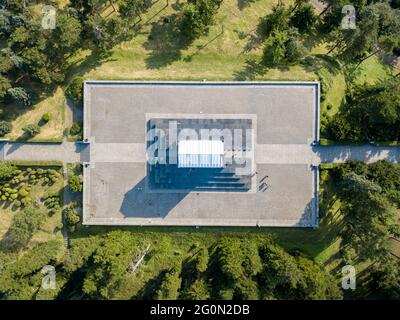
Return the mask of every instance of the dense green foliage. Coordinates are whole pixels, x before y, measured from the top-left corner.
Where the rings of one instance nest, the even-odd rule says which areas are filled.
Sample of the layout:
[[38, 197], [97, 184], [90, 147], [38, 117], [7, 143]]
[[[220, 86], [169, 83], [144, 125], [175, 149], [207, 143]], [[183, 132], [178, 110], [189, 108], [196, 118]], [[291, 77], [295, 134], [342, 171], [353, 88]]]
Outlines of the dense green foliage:
[[357, 263], [371, 263], [368, 279], [366, 286], [375, 296], [383, 298], [398, 299], [400, 286], [397, 278], [400, 271], [399, 258], [393, 254], [393, 242], [400, 237], [400, 231], [398, 210], [400, 206], [400, 166], [383, 161], [367, 164], [357, 161], [350, 161], [343, 164], [333, 166], [331, 170], [331, 176], [336, 186], [335, 198], [340, 200], [340, 211], [343, 217], [341, 231], [342, 245], [341, 252], [344, 263], [353, 265]]
[[75, 136], [81, 135], [82, 133], [82, 123], [78, 121], [77, 121], [75, 122], [74, 122], [69, 130], [70, 135]]
[[45, 213], [37, 207], [31, 206], [27, 206], [22, 210], [17, 212], [14, 217], [11, 225], [6, 236], [6, 247], [10, 250], [17, 251], [25, 247], [28, 243], [32, 236], [39, 228], [44, 221], [45, 217]]
[[39, 125], [37, 124], [29, 124], [25, 126], [22, 129], [26, 135], [30, 136], [28, 137], [33, 137], [39, 134], [41, 130]]
[[[43, 274], [40, 272], [45, 265], [56, 265], [57, 258], [63, 249], [62, 241], [56, 240], [52, 240], [47, 242], [37, 244], [29, 251], [17, 260], [6, 265], [0, 274], [0, 298], [4, 299], [15, 300], [31, 299], [35, 298], [40, 299], [40, 286], [41, 288]], [[61, 282], [60, 277], [57, 281]], [[44, 290], [48, 292], [53, 290]]]
[[35, 99], [35, 95], [34, 94], [31, 90], [20, 87], [15, 87], [7, 90], [7, 93], [10, 98], [17, 103], [23, 106], [30, 106], [34, 103]]
[[334, 139], [360, 142], [373, 141], [400, 141], [400, 82], [395, 80], [385, 81], [375, 85], [371, 85], [355, 86], [347, 95], [347, 102], [340, 111], [332, 120], [329, 126], [329, 132]]
[[68, 185], [71, 191], [74, 192], [81, 192], [83, 188], [83, 184], [81, 176], [74, 175], [70, 177], [69, 177], [68, 181]]
[[41, 118], [41, 122], [45, 123], [49, 122], [51, 118], [50, 114], [46, 113], [44, 114], [43, 114]]
[[72, 206], [65, 208], [63, 211], [68, 228], [69, 231], [72, 232], [76, 230], [76, 226], [81, 220], [79, 215], [77, 212], [75, 207], [73, 206]]
[[16, 166], [11, 162], [9, 161], [1, 161], [0, 164], [0, 181], [7, 181], [16, 174], [17, 170]]
[[207, 33], [209, 26], [214, 23], [214, 17], [219, 7], [223, 0], [189, 0], [182, 11], [182, 15], [180, 23], [180, 30], [185, 37], [189, 40], [195, 39], [202, 35]]
[[272, 13], [264, 17], [261, 21], [260, 28], [262, 36], [266, 38], [263, 51], [263, 63], [268, 66], [280, 65], [286, 63], [297, 63], [305, 57], [306, 53], [306, 49], [300, 36], [300, 32], [310, 31], [313, 27], [317, 19], [311, 6], [307, 1], [297, 1], [294, 7], [286, 7], [282, 1], [273, 7]]
[[337, 183], [340, 189], [339, 194], [342, 201], [342, 210], [344, 214], [344, 220], [345, 226], [343, 230], [343, 239], [346, 245], [353, 249], [357, 259], [362, 260], [370, 259], [376, 261], [386, 261], [390, 255], [390, 248], [389, 241], [391, 237], [396, 237], [400, 236], [400, 230], [397, 220], [397, 213], [396, 208], [400, 203], [400, 196], [397, 191], [400, 186], [400, 167], [381, 161], [369, 165], [359, 162], [349, 162], [335, 169]]
[[71, 82], [66, 91], [66, 95], [75, 102], [80, 104], [82, 103], [83, 93], [83, 83], [84, 79], [81, 77], [75, 77]]

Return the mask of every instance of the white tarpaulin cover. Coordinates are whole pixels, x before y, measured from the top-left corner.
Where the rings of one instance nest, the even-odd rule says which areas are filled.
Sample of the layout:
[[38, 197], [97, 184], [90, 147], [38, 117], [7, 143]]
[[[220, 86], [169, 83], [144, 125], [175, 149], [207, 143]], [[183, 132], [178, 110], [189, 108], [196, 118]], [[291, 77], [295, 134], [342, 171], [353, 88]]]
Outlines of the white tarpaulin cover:
[[212, 140], [183, 140], [178, 142], [178, 167], [183, 168], [220, 168], [224, 166], [223, 162], [224, 158], [224, 145], [222, 141]]

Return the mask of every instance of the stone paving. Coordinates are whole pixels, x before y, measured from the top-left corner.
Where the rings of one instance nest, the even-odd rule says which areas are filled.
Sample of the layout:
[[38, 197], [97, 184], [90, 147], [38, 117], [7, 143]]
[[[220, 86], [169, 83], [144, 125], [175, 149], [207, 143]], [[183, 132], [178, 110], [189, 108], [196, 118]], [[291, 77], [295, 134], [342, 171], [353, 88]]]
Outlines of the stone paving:
[[[368, 163], [381, 160], [397, 163], [400, 159], [400, 148], [395, 147], [357, 146], [319, 146], [312, 143], [319, 140], [318, 91], [315, 83], [294, 84], [290, 83], [220, 84], [176, 84], [108, 82], [88, 82], [85, 87], [84, 137], [91, 143], [36, 143], [0, 142], [0, 160], [80, 162], [84, 164], [83, 224], [114, 225], [144, 225], [293, 226], [318, 227], [318, 165], [322, 163], [339, 163], [349, 160], [360, 160]], [[254, 164], [252, 176], [252, 189], [247, 192], [202, 192], [191, 190], [184, 192], [153, 191], [148, 188], [146, 161], [146, 124], [149, 118], [238, 119], [245, 118], [252, 117], [254, 133]], [[191, 177], [181, 177], [187, 180]]]

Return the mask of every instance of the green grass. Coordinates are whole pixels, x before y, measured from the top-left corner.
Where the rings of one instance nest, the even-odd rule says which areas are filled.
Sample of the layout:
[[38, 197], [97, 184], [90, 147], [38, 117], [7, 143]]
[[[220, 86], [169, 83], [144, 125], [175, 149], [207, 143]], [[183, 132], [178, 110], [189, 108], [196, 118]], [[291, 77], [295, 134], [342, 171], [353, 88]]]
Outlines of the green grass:
[[355, 83], [362, 85], [365, 84], [373, 84], [378, 81], [387, 79], [393, 75], [393, 70], [389, 67], [383, 64], [377, 57], [374, 56], [364, 61], [359, 67], [359, 70], [356, 72]]
[[[63, 90], [59, 87], [52, 96], [45, 98], [30, 108], [24, 108], [20, 106], [8, 106], [4, 115], [6, 120], [11, 121], [13, 128], [11, 133], [5, 136], [12, 141], [26, 140], [33, 142], [62, 142], [65, 119], [65, 99]], [[41, 125], [41, 132], [33, 138], [27, 138], [24, 134], [22, 128], [28, 124], [36, 124], [40, 123], [41, 118], [47, 112], [51, 118], [48, 123]]]
[[169, 7], [165, 8], [165, 1], [160, 1], [155, 4], [148, 13], [144, 15], [140, 30], [133, 39], [116, 46], [112, 51], [110, 56], [100, 61], [94, 56], [90, 56], [90, 52], [86, 51], [81, 53], [81, 57], [75, 58], [76, 68], [72, 69], [73, 73], [81, 74], [88, 79], [143, 80], [233, 80], [237, 79], [292, 80], [312, 80], [316, 78], [313, 72], [308, 72], [299, 66], [294, 66], [287, 69], [275, 69], [249, 68], [247, 61], [259, 61], [261, 54], [262, 47], [260, 42], [249, 46], [258, 24], [258, 19], [268, 13], [277, 0], [258, 0], [240, 11], [236, 0], [228, 0], [223, 3], [217, 15], [216, 24], [210, 27], [210, 33], [196, 40], [189, 46], [183, 46], [176, 31], [171, 31], [171, 24], [164, 24], [163, 19], [176, 13], [171, 2]]

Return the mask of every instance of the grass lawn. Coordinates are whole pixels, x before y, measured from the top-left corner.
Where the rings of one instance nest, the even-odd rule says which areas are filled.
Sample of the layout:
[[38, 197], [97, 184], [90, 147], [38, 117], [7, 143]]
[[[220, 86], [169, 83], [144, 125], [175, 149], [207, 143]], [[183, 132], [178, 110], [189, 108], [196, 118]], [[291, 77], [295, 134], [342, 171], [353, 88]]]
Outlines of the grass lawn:
[[25, 140], [24, 133], [21, 129], [28, 124], [39, 124], [42, 116], [47, 112], [50, 116], [50, 122], [41, 125], [41, 132], [35, 137], [28, 139], [30, 141], [62, 141], [64, 129], [65, 117], [65, 98], [63, 90], [59, 87], [55, 92], [54, 95], [41, 101], [32, 107], [26, 110], [16, 106], [11, 106], [4, 116], [12, 123], [13, 129], [11, 133], [5, 136], [11, 140]]
[[[237, 0], [224, 1], [216, 17], [216, 24], [210, 27], [209, 34], [196, 40], [189, 46], [182, 44], [174, 27], [177, 3], [172, 3], [166, 8], [166, 0], [159, 0], [143, 18], [140, 29], [132, 40], [116, 46], [109, 57], [100, 62], [95, 59], [82, 60], [78, 67], [78, 72], [88, 79], [147, 80], [257, 80], [261, 79], [310, 80], [315, 78], [314, 74], [306, 71], [301, 67], [296, 66], [285, 69], [264, 69], [257, 64], [262, 51], [261, 43], [255, 40], [259, 18], [267, 14], [278, 1], [272, 0], [260, 0], [248, 5], [242, 4], [240, 9]], [[166, 16], [171, 21], [167, 24], [163, 23]]]

